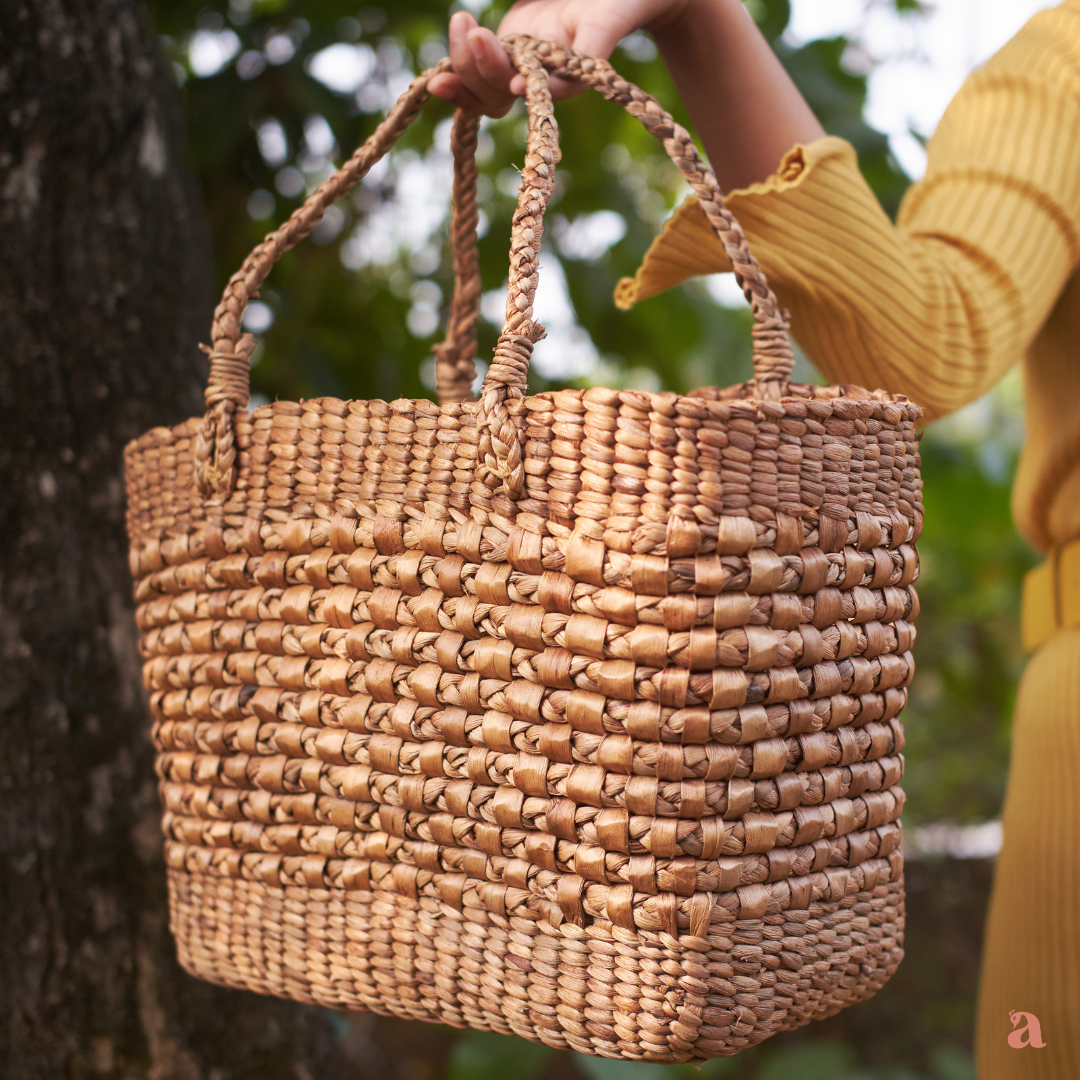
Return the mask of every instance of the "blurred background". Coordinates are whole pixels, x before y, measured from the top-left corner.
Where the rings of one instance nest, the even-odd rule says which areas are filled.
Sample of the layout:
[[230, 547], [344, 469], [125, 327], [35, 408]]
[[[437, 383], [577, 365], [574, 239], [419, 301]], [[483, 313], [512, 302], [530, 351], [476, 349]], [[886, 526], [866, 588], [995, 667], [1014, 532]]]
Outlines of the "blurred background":
[[[981, 929], [1000, 832], [997, 825], [1007, 768], [1010, 713], [1022, 658], [1018, 633], [1019, 583], [1034, 559], [1010, 523], [1009, 491], [1022, 434], [1020, 384], [1014, 373], [988, 397], [929, 429], [922, 444], [926, 509], [916, 676], [907, 713], [906, 840], [909, 859], [908, 957], [892, 983], [870, 1003], [699, 1070], [587, 1059], [504, 1037], [311, 1009], [309, 1039], [335, 1040], [333, 1060], [348, 1063], [348, 1076], [410, 1080], [523, 1080], [588, 1077], [598, 1080], [665, 1080], [683, 1075], [768, 1080], [963, 1080], [975, 1077], [970, 1038]], [[188, 152], [206, 204], [218, 290], [262, 236], [282, 222], [369, 134], [413, 76], [446, 55], [446, 19], [459, 5], [415, 0], [360, 7], [352, 0], [150, 0], [149, 10], [175, 78], [186, 121]], [[657, 143], [630, 117], [592, 94], [558, 105], [563, 153], [545, 235], [537, 309], [549, 335], [535, 350], [532, 388], [599, 385], [673, 390], [743, 381], [749, 373], [749, 314], [729, 275], [694, 281], [621, 314], [611, 302], [617, 280], [634, 272], [645, 250], [687, 190]], [[395, 149], [275, 270], [245, 319], [259, 343], [253, 358], [255, 398], [432, 396], [431, 347], [439, 338], [453, 281], [446, 241], [451, 175], [449, 106], [434, 101]], [[925, 164], [925, 142], [965, 75], [1005, 42], [1042, 3], [1029, 0], [748, 0], [748, 7], [828, 131], [854, 143], [867, 178], [890, 215]], [[520, 104], [505, 118], [484, 123], [480, 144], [480, 249], [485, 288], [479, 357], [489, 356], [502, 318], [509, 230], [526, 125]], [[277, 1060], [274, 1023], [236, 1036], [244, 1054], [230, 1054], [227, 1039], [188, 1075], [217, 1080], [314, 1075]], [[634, 34], [616, 49], [613, 64], [687, 122], [670, 78], [646, 34]], [[506, 4], [467, 0], [463, 5], [494, 29]], [[121, 1075], [111, 1056], [97, 1072]], [[817, 377], [802, 359], [802, 377]]]

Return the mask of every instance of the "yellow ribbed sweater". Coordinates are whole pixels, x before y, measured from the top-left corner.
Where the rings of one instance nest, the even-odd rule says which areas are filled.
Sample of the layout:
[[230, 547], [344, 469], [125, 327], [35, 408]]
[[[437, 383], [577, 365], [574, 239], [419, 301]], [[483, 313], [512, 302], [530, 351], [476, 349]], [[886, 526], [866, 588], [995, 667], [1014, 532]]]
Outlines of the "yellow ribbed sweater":
[[[894, 227], [861, 177], [851, 146], [829, 137], [790, 151], [775, 176], [727, 198], [782, 303], [791, 310], [794, 336], [828, 379], [905, 393], [935, 418], [979, 397], [1016, 363], [1023, 363], [1027, 433], [1012, 502], [1018, 526], [1033, 545], [1043, 551], [1080, 535], [1080, 166], [1080, 0], [1070, 0], [1038, 15], [960, 90], [930, 143], [926, 178], [908, 191]], [[1003, 841], [986, 928], [975, 1043], [980, 1080], [1079, 1080], [1080, 1068], [1080, 629], [1056, 633], [1036, 653], [1021, 682], [1015, 711]], [[693, 275], [731, 269], [695, 200], [682, 205], [650, 249], [637, 275], [620, 283], [616, 301], [624, 307]], [[1024, 1012], [1039, 1018], [1044, 1046], [1015, 1049], [1007, 1041]]]
[[[1023, 361], [1027, 436], [1014, 490], [1014, 515], [1023, 534], [1039, 551], [1080, 535], [1080, 276], [1074, 275], [1080, 253], [1080, 0], [1069, 1], [1034, 17], [1017, 36], [966, 83], [948, 109], [929, 147], [926, 177], [907, 192], [894, 227], [858, 171], [855, 152], [845, 141], [830, 136], [791, 150], [770, 180], [732, 193], [726, 198], [783, 305], [791, 310], [794, 337], [828, 379], [907, 394], [933, 419], [980, 397], [1016, 363]], [[681, 206], [649, 250], [635, 278], [621, 281], [616, 301], [623, 308], [691, 276], [729, 270], [730, 264], [694, 198]]]

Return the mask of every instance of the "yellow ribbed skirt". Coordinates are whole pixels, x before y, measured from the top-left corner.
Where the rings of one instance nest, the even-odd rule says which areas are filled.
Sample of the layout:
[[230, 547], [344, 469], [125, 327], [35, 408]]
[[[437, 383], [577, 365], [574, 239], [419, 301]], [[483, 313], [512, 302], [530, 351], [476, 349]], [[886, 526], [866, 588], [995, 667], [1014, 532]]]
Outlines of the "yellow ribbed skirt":
[[[1080, 631], [1062, 631], [1043, 645], [1030, 662], [1021, 681], [1014, 718], [1011, 764], [1004, 813], [1004, 836], [988, 918], [978, 1010], [976, 1045], [979, 1080], [1080, 1080]], [[1014, 1029], [1009, 1013], [1032, 1013], [1039, 1019], [1044, 1048], [1013, 1049], [1007, 1040]]]

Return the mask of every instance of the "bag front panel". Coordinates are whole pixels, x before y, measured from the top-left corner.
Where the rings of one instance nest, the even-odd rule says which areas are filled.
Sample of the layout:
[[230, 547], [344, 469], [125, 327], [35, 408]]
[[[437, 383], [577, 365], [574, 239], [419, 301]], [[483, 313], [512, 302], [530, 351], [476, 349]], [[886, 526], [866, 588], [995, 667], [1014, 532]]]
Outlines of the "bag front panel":
[[[613, 941], [632, 955], [706, 953], [723, 968], [702, 999], [728, 1019], [683, 1032], [592, 1035], [532, 1018], [529, 1038], [594, 1040], [593, 1050], [683, 1061], [728, 1052], [873, 991], [898, 962], [902, 924], [899, 837], [903, 733], [898, 717], [911, 675], [917, 535], [922, 522], [912, 407], [884, 399], [812, 399], [769, 409], [748, 403], [590, 389], [527, 398], [515, 410], [526, 436], [526, 495], [514, 504], [477, 486], [475, 405], [332, 401], [267, 405], [238, 419], [239, 481], [228, 503], [204, 506], [193, 494], [191, 458], [197, 423], [151, 432], [128, 450], [129, 520], [146, 683], [151, 697], [177, 933], [185, 963], [212, 979], [298, 996], [493, 1027], [522, 1019], [488, 1003], [474, 1017], [475, 979], [458, 970], [453, 994], [410, 959], [413, 994], [380, 999], [347, 929], [392, 931], [392, 896], [427, 927], [428, 949], [482, 912], [489, 934], [526, 922], [544, 949]], [[755, 948], [822, 919], [845, 927], [827, 963], [819, 949], [743, 951], [730, 933], [757, 935]], [[281, 902], [298, 914], [284, 938], [262, 914]], [[752, 983], [762, 1003], [751, 1024], [737, 999]], [[230, 914], [234, 889], [254, 899], [248, 916]], [[499, 962], [500, 979], [537, 972]], [[321, 935], [331, 913], [345, 936]]]

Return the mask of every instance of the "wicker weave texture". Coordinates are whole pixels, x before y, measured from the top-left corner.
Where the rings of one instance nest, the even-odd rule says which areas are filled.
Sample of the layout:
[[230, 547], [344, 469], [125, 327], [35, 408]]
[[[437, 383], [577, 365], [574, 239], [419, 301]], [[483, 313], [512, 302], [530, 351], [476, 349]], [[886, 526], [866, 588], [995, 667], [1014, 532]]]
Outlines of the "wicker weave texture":
[[311, 1002], [501, 1032], [591, 1054], [660, 1061], [688, 1061], [730, 1053], [875, 993], [901, 960], [903, 887], [894, 881], [794, 910], [726, 923], [704, 938], [566, 924], [558, 930], [531, 917], [500, 917], [481, 905], [452, 911], [436, 898], [409, 899], [394, 893], [274, 887], [251, 881], [173, 872], [170, 876], [172, 925], [186, 969], [212, 981]]
[[[875, 992], [902, 957], [902, 710], [912, 672], [920, 502], [915, 405], [880, 392], [791, 384], [785, 321], [704, 167], [661, 109], [602, 64], [520, 38], [507, 46], [527, 77], [531, 137], [513, 235], [508, 321], [480, 400], [468, 400], [478, 292], [472, 269], [475, 119], [457, 117], [454, 258], [460, 274], [447, 341], [436, 351], [442, 400], [274, 402], [248, 414], [242, 310], [275, 259], [318, 220], [323, 193], [260, 246], [231, 283], [215, 319], [206, 417], [149, 432], [127, 449], [128, 524], [146, 683], [153, 715], [175, 936], [186, 968], [212, 981], [329, 1004], [513, 1033], [592, 1053], [660, 1061], [694, 1061], [732, 1052]], [[585, 79], [645, 118], [714, 207], [756, 314], [754, 382], [685, 396], [599, 389], [524, 395], [529, 349], [544, 331], [531, 317], [542, 216], [557, 157], [544, 69]], [[340, 195], [386, 150], [424, 100], [427, 74], [414, 85], [365, 147], [327, 184]]]

